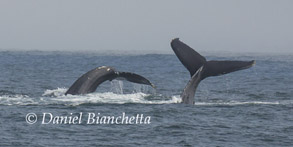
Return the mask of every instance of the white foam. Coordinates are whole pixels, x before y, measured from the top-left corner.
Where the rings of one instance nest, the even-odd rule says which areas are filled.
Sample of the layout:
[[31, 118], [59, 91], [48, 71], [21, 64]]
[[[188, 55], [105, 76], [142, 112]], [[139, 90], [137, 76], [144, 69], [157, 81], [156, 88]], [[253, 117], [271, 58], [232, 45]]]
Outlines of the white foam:
[[39, 102], [35, 102], [35, 100], [34, 99], [29, 97], [30, 96], [18, 94], [13, 94], [15, 95], [1, 95], [0, 98], [0, 104], [5, 105], [23, 105], [32, 104], [36, 104]]
[[48, 96], [55, 97], [64, 95], [67, 90], [66, 88], [56, 88], [58, 89], [51, 90], [47, 90], [41, 95], [44, 96]]
[[127, 94], [118, 94], [110, 92], [107, 92], [103, 93], [94, 93], [83, 95], [69, 95], [65, 96], [65, 95], [59, 97], [53, 98], [50, 99], [58, 103], [63, 103], [67, 104], [78, 105], [86, 103], [102, 103], [119, 104], [132, 103], [151, 104], [159, 104], [172, 103], [176, 103], [178, 100], [175, 98], [173, 98], [169, 100], [150, 100], [144, 99], [149, 96], [151, 96], [149, 94], [141, 93], [142, 92], [137, 93]]
[[76, 105], [92, 103], [93, 104], [99, 103], [118, 104], [132, 103], [149, 104], [158, 104], [177, 103], [181, 101], [180, 98], [174, 97], [168, 100], [149, 100], [146, 98], [152, 95], [141, 92], [137, 92], [129, 94], [117, 93], [110, 92], [100, 93], [97, 92], [83, 95], [64, 95], [68, 88], [56, 88], [58, 89], [49, 90], [45, 90], [41, 97], [32, 98], [26, 95], [4, 95], [0, 96], [0, 104], [5, 105], [29, 105], [33, 104], [38, 105], [59, 104], [70, 105]]
[[195, 102], [194, 106], [195, 105], [214, 105], [229, 106], [244, 105], [272, 105], [287, 104], [293, 104], [293, 103], [286, 103], [277, 101], [273, 102], [257, 101], [253, 101], [241, 102], [235, 101], [232, 101], [228, 102]]
[[[129, 94], [125, 94], [119, 93], [119, 94], [111, 92], [99, 93], [98, 92], [82, 95], [64, 95], [68, 88], [58, 88], [51, 90], [47, 90], [43, 93], [41, 97], [32, 98], [27, 95], [15, 94], [8, 95], [4, 95], [0, 96], [0, 105], [43, 105], [54, 104], [75, 105], [86, 104], [90, 103], [95, 104], [99, 103], [118, 104], [132, 103], [149, 104], [164, 104], [181, 103], [181, 99], [179, 95], [172, 96], [170, 99], [164, 100], [158, 100], [161, 96], [148, 94], [141, 92], [137, 92]], [[293, 104], [293, 100], [286, 100], [282, 101], [229, 101], [225, 102], [221, 101], [215, 102], [195, 102], [195, 106], [226, 106], [249, 105], [289, 105]], [[153, 97], [157, 99], [150, 100], [149, 97]]]

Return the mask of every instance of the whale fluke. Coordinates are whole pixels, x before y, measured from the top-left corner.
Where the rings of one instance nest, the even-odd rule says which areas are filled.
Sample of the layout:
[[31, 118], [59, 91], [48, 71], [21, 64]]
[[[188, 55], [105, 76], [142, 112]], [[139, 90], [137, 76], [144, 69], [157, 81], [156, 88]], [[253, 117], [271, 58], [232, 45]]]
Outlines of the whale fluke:
[[[206, 58], [201, 55], [193, 49], [184, 43], [179, 40], [179, 38], [176, 38], [171, 41], [171, 46], [176, 55], [181, 62], [187, 69], [189, 71], [192, 78], [191, 79], [184, 90], [184, 91], [181, 97], [182, 97], [182, 102], [185, 103], [189, 104], [193, 104], [193, 97], [192, 100], [186, 100], [185, 95], [188, 95], [188, 97], [194, 96], [196, 89], [201, 80], [211, 76], [217, 76], [229, 73], [240, 70], [246, 69], [254, 65], [255, 61], [254, 60], [250, 61], [217, 61], [215, 60], [207, 61]], [[197, 80], [199, 76], [200, 80]], [[194, 86], [196, 87], [191, 87]]]
[[141, 84], [149, 85], [153, 87], [154, 89], [155, 87], [155, 85], [153, 84], [147, 79], [137, 74], [128, 72], [116, 72], [117, 76], [120, 77], [124, 78], [128, 81]]
[[103, 66], [91, 70], [86, 73], [76, 80], [73, 84], [67, 91], [64, 95], [70, 94], [74, 95], [81, 94], [85, 94], [94, 92], [100, 84], [108, 80], [112, 80], [116, 78], [122, 78], [131, 82], [142, 84], [151, 85], [149, 86], [156, 87], [149, 80], [137, 74], [128, 72], [121, 72], [117, 71], [113, 68], [111, 67]]
[[206, 59], [193, 49], [184, 43], [179, 40], [179, 38], [176, 38], [171, 41], [171, 46], [176, 55], [181, 62], [187, 69], [190, 73], [191, 76], [202, 66], [206, 63]]
[[184, 43], [179, 40], [179, 38], [176, 38], [171, 41], [171, 46], [176, 55], [181, 62], [188, 70], [189, 71], [191, 76], [202, 66], [204, 65], [204, 72], [202, 75], [201, 79], [203, 79], [210, 76], [216, 76], [244, 69], [248, 68], [254, 65], [255, 61], [254, 60], [250, 61], [217, 61], [215, 60], [207, 61], [206, 58], [201, 55], [193, 49]]
[[220, 61], [212, 60], [207, 62], [205, 66], [206, 70], [205, 68], [204, 76], [201, 78], [203, 79], [210, 76], [217, 76], [225, 74], [236, 71], [246, 69], [252, 67], [255, 63], [255, 61], [254, 60], [250, 61]]

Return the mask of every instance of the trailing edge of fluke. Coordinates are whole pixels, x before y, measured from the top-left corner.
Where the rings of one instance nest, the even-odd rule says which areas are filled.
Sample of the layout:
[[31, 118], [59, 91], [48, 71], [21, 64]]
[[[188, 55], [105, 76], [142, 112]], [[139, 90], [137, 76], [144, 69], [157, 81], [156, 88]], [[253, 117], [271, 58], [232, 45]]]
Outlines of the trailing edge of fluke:
[[187, 69], [190, 72], [191, 78], [187, 84], [181, 95], [182, 101], [182, 103], [187, 104], [194, 104], [194, 97], [196, 89], [201, 80], [211, 76], [217, 76], [221, 75], [240, 70], [249, 68], [255, 64], [255, 60], [249, 61], [216, 61], [214, 60], [208, 61], [201, 55], [193, 49], [184, 43], [179, 40], [179, 38], [176, 38], [171, 41], [171, 46], [176, 55], [181, 62]]
[[147, 79], [137, 74], [128, 72], [121, 72], [117, 71], [113, 68], [111, 67], [103, 66], [91, 70], [86, 73], [76, 80], [73, 84], [67, 91], [65, 95], [69, 94], [74, 95], [81, 94], [85, 94], [94, 92], [100, 84], [108, 80], [112, 80], [116, 78], [122, 78], [128, 81], [136, 83], [149, 85], [153, 87], [154, 88], [155, 86]]

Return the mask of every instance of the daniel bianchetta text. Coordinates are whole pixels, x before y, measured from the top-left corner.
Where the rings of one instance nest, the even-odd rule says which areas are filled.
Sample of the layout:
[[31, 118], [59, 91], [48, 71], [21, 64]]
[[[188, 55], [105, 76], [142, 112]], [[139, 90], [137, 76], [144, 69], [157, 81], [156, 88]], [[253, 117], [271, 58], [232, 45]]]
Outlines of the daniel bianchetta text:
[[89, 124], [87, 125], [96, 124], [151, 124], [151, 116], [145, 116], [142, 114], [130, 115], [130, 116], [125, 114], [125, 112], [121, 113], [123, 114], [119, 116], [108, 116], [102, 115], [99, 113], [85, 113], [81, 112], [75, 115], [72, 112], [68, 115], [55, 115], [51, 113], [43, 113], [42, 116], [42, 124]]

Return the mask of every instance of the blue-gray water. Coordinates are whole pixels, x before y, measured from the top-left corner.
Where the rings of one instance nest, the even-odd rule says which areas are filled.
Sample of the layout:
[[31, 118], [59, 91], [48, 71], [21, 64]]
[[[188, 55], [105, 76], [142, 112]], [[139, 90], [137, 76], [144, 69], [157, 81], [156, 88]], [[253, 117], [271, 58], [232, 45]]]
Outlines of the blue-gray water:
[[[293, 146], [293, 55], [249, 55], [243, 56], [239, 55], [207, 56], [208, 60], [256, 60], [256, 65], [252, 68], [216, 77], [211, 77], [201, 82], [195, 96], [195, 105], [189, 105], [179, 104], [180, 100], [179, 96], [190, 77], [188, 72], [180, 62], [175, 55], [159, 55], [155, 54], [145, 55], [108, 55], [50, 52], [17, 52], [1, 51], [0, 56], [0, 146], [99, 146], [103, 145], [122, 146], [135, 146], [139, 145], [152, 146], [182, 146], [186, 145], [195, 146]], [[81, 96], [64, 96], [66, 89], [81, 75], [94, 68], [103, 65], [111, 66], [120, 71], [130, 71], [144, 76], [157, 86], [155, 91], [151, 87], [125, 82], [115, 81], [102, 83], [95, 93]], [[151, 117], [151, 124], [129, 124], [117, 125], [109, 124], [89, 125], [85, 123], [79, 124], [41, 124], [41, 118], [44, 111], [57, 115], [74, 115], [92, 113], [110, 116], [119, 116], [124, 112], [130, 116], [141, 114]], [[37, 113], [38, 121], [34, 124], [28, 124], [25, 117], [29, 113]]]

